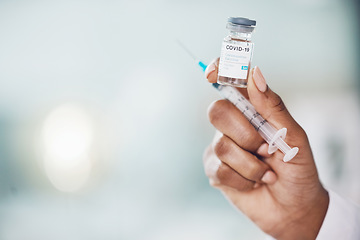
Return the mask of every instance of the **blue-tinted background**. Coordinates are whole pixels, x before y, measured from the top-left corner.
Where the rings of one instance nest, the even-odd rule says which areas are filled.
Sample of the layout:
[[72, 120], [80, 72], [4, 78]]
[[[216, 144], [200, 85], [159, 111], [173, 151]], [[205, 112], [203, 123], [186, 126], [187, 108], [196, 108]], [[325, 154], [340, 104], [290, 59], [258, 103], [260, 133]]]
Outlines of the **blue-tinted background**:
[[219, 98], [217, 94], [205, 80], [201, 71], [175, 41], [179, 39], [204, 61], [209, 62], [219, 55], [222, 38], [226, 36], [225, 24], [228, 16], [243, 16], [258, 20], [257, 28], [253, 36], [255, 47], [253, 64], [261, 67], [270, 87], [282, 96], [290, 111], [308, 133], [322, 181], [326, 186], [355, 201], [360, 202], [359, 121], [359, 32], [358, 5], [356, 1], [343, 0], [171, 1], [160, 0], [146, 1], [0, 1], [0, 239], [8, 240], [27, 239], [205, 239], [264, 239], [264, 234], [240, 212], [234, 210], [220, 193], [210, 187], [202, 169], [202, 152], [212, 139], [214, 129], [207, 120], [206, 109], [211, 102]]

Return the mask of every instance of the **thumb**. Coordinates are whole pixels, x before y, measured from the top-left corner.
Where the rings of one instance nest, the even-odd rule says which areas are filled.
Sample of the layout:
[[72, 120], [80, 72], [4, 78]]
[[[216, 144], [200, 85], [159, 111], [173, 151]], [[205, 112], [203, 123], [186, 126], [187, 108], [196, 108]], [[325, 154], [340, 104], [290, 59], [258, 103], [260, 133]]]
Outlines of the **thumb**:
[[[250, 101], [261, 116], [277, 129], [287, 128], [287, 132], [285, 140], [290, 147], [297, 147], [300, 149], [295, 159], [290, 162], [294, 163], [297, 162], [306, 163], [310, 163], [312, 169], [313, 167], [313, 159], [310, 146], [305, 132], [297, 122], [292, 117], [286, 108], [281, 98], [269, 88], [263, 75], [258, 66], [251, 70], [249, 75], [247, 88]], [[276, 165], [271, 167], [276, 168]]]
[[293, 132], [299, 133], [302, 129], [291, 116], [286, 107], [280, 96], [279, 96], [269, 88], [263, 75], [259, 67], [255, 67], [249, 74], [247, 91], [248, 90], [249, 99], [255, 108], [262, 116], [265, 119], [270, 123], [277, 129], [286, 128], [288, 129], [288, 136]]

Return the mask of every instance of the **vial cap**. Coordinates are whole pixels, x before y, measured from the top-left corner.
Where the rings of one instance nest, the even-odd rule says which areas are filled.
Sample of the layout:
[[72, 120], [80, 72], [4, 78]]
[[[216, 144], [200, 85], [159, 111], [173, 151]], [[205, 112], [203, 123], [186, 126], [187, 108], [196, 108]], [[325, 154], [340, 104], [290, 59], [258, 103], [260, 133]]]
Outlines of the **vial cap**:
[[256, 26], [256, 22], [255, 20], [251, 20], [247, 18], [239, 17], [229, 17], [228, 20], [228, 22], [233, 24], [247, 26]]

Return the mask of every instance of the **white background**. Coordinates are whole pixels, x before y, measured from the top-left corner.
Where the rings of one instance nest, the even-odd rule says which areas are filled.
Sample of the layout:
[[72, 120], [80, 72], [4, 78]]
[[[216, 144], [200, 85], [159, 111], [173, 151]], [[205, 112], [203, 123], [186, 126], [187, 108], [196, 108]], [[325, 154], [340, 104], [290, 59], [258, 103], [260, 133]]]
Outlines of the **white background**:
[[[241, 16], [256, 19], [258, 24], [252, 40], [255, 44], [253, 66], [259, 65], [271, 88], [282, 96], [291, 112], [308, 133], [323, 183], [344, 195], [360, 203], [359, 167], [359, 114], [357, 66], [357, 16], [353, 2], [336, 0], [216, 1], [80, 1], [0, 1], [0, 239], [8, 240], [27, 239], [230, 239], [264, 239], [264, 234], [242, 214], [232, 208], [218, 191], [210, 188], [202, 169], [202, 152], [211, 141], [214, 130], [207, 120], [206, 107], [219, 96], [206, 82], [201, 71], [175, 41], [179, 39], [207, 63], [219, 55], [222, 40], [226, 33], [225, 25], [228, 16]], [[88, 153], [92, 167], [84, 187], [73, 193], [62, 192], [53, 185], [45, 171], [41, 135], [45, 120], [53, 110], [65, 103], [75, 105], [83, 110], [93, 124], [93, 141]]]

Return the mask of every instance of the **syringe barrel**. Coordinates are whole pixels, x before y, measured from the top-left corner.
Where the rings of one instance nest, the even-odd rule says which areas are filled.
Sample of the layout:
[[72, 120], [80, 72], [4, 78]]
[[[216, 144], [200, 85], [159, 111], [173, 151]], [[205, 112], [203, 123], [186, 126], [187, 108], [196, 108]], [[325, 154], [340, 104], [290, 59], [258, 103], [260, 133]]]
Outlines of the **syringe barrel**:
[[270, 143], [274, 135], [276, 134], [277, 130], [265, 120], [263, 121], [265, 121], [263, 125], [259, 125], [258, 129], [257, 130], [262, 137], [264, 138], [267, 143]]
[[247, 119], [254, 127], [265, 140], [266, 142], [270, 142], [277, 131], [274, 127], [273, 127], [260, 115], [246, 98], [238, 91], [234, 88], [229, 86], [223, 86], [219, 85], [218, 89], [223, 97], [227, 99], [235, 105], [244, 115]]
[[229, 86], [220, 85], [214, 82], [213, 85], [220, 93], [224, 98], [228, 100], [239, 109], [267, 143], [269, 144], [268, 152], [272, 153], [278, 149], [285, 154], [284, 155], [283, 161], [286, 162], [290, 161], [298, 152], [300, 148], [294, 147], [295, 148], [290, 148], [283, 139], [286, 134], [286, 128], [280, 129], [279, 131], [267, 122], [255, 109], [251, 104], [238, 90], [233, 87]]

